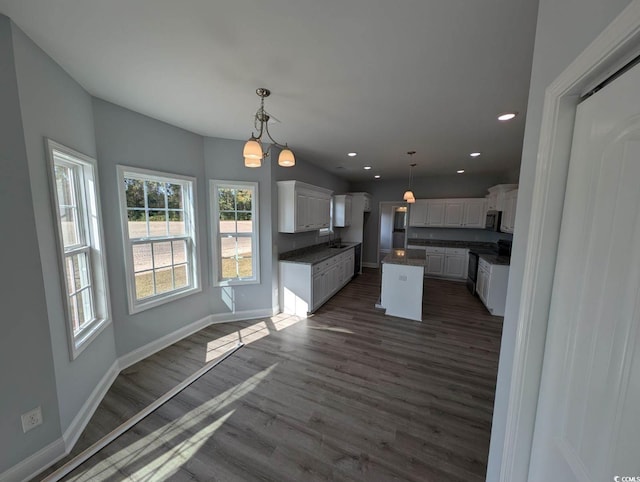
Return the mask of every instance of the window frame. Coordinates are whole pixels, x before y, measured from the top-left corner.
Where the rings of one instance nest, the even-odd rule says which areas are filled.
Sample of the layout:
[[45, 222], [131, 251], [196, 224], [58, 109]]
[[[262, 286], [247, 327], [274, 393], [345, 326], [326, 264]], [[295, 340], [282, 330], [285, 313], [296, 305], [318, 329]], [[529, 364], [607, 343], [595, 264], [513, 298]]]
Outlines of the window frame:
[[[111, 312], [107, 266], [99, 188], [97, 160], [45, 137], [45, 148], [49, 173], [49, 182], [51, 202], [53, 213], [57, 258], [60, 279], [61, 293], [69, 351], [70, 360], [74, 361], [111, 322]], [[73, 173], [73, 189], [79, 238], [77, 244], [65, 248], [56, 174], [56, 164], [71, 169]], [[78, 295], [82, 291], [88, 291], [92, 310], [92, 317], [75, 334], [71, 298]], [[69, 286], [69, 278], [67, 274], [67, 261], [73, 257], [85, 254], [88, 286], [79, 289]]]
[[[209, 181], [209, 187], [211, 215], [211, 226], [212, 236], [211, 240], [212, 252], [212, 284], [216, 287], [252, 285], [261, 283], [260, 268], [260, 248], [259, 225], [260, 221], [259, 212], [259, 183], [251, 181], [243, 181], [221, 180], [218, 179]], [[253, 276], [250, 278], [232, 279], [221, 279], [221, 274], [222, 262], [219, 242], [221, 234], [219, 231], [219, 220], [218, 189], [221, 187], [236, 189], [248, 189], [252, 190], [252, 231], [251, 235], [253, 251], [252, 252], [252, 266]], [[236, 235], [240, 234], [236, 230]]]
[[[117, 176], [121, 224], [125, 266], [125, 273], [129, 314], [135, 314], [202, 291], [200, 276], [199, 262], [200, 258], [198, 236], [197, 203], [197, 181], [195, 177], [188, 176], [123, 165], [117, 165]], [[185, 229], [185, 233], [180, 235], [146, 236], [135, 238], [129, 238], [128, 211], [124, 178], [136, 178], [146, 181], [179, 184], [183, 185], [183, 206]], [[190, 273], [190, 282], [188, 286], [157, 294], [138, 300], [136, 296], [135, 271], [135, 266], [133, 258], [133, 245], [150, 244], [153, 251], [153, 243], [179, 241], [187, 240], [187, 256]], [[161, 210], [146, 207], [146, 211], [155, 210]], [[169, 207], [162, 209], [168, 212]], [[155, 268], [152, 263], [152, 273]]]

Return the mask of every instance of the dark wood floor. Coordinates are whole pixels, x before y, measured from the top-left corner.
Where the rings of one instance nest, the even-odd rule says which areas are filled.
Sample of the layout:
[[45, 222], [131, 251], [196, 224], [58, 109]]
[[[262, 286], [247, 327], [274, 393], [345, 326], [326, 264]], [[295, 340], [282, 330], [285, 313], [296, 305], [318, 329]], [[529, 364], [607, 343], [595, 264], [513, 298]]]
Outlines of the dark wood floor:
[[478, 299], [471, 296], [462, 283], [426, 279], [422, 323], [385, 316], [373, 307], [379, 295], [380, 277], [377, 270], [367, 270], [306, 321], [282, 315], [269, 319], [213, 325], [121, 372], [72, 453], [77, 453], [128, 418], [211, 359], [230, 348], [241, 337], [247, 345], [73, 472], [64, 480], [223, 481], [400, 480], [423, 481], [484, 481], [485, 477], [502, 322], [502, 318], [490, 316]]

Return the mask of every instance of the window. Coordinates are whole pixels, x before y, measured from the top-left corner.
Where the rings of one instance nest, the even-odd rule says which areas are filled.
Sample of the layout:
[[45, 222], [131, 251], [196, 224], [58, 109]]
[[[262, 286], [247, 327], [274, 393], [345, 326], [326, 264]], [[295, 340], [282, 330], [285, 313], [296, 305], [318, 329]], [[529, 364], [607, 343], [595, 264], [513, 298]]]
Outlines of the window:
[[80, 153], [47, 139], [46, 143], [51, 175], [50, 175], [56, 223], [60, 269], [63, 279], [65, 308], [71, 359], [74, 359], [107, 324], [109, 320], [109, 303], [107, 274], [99, 204], [96, 161]]
[[258, 184], [254, 182], [220, 181], [210, 180], [212, 211], [212, 221], [214, 245], [213, 249], [214, 269], [214, 284], [218, 286], [259, 283], [258, 216]]
[[122, 166], [118, 166], [118, 177], [120, 185], [121, 211], [125, 249], [125, 259], [130, 313], [135, 313], [193, 293], [200, 290], [198, 281], [195, 218], [195, 179], [193, 178]]

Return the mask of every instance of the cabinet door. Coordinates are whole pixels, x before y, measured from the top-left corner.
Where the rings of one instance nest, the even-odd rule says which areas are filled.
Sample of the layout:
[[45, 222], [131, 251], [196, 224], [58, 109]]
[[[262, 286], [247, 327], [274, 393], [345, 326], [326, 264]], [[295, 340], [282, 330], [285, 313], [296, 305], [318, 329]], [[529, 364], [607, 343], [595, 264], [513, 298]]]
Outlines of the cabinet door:
[[410, 205], [409, 220], [409, 226], [422, 227], [426, 226], [427, 218], [428, 200], [416, 200], [416, 202]]
[[427, 207], [426, 226], [431, 227], [439, 227], [444, 226], [445, 216], [445, 202], [441, 200], [428, 200], [427, 203]]
[[464, 201], [452, 200], [447, 200], [445, 204], [445, 216], [444, 227], [459, 227], [463, 226], [464, 210]]
[[314, 310], [323, 300], [325, 296], [324, 289], [324, 283], [325, 273], [321, 272], [313, 276], [313, 294], [312, 305]]
[[445, 276], [460, 279], [466, 279], [466, 257], [459, 255], [445, 255], [445, 268], [444, 272]]
[[445, 254], [427, 254], [426, 257], [427, 261], [425, 269], [425, 273], [432, 275], [444, 275], [444, 262]]
[[490, 194], [486, 196], [487, 202], [487, 210], [497, 210], [497, 207], [498, 193], [495, 192]]
[[487, 274], [485, 270], [479, 269], [477, 275], [477, 280], [476, 291], [481, 300], [486, 303], [487, 285]]
[[295, 198], [295, 227], [296, 231], [304, 231], [310, 229], [310, 219], [311, 199], [306, 195], [300, 193], [296, 193]]
[[467, 228], [485, 228], [485, 199], [469, 199], [464, 202], [464, 213], [463, 226]]

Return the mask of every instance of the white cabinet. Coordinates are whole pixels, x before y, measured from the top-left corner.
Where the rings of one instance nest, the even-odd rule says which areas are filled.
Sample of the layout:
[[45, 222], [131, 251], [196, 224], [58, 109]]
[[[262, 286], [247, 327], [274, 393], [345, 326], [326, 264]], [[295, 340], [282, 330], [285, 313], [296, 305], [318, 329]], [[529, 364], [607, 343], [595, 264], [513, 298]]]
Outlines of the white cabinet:
[[425, 250], [426, 254], [425, 275], [430, 276], [441, 276], [444, 274], [445, 256], [446, 248], [442, 247], [433, 247], [427, 246]]
[[450, 278], [466, 280], [468, 267], [468, 250], [463, 248], [446, 248], [444, 263], [444, 276]]
[[464, 211], [464, 200], [447, 200], [445, 206], [445, 216], [444, 227], [463, 227]]
[[371, 210], [371, 197], [370, 195], [366, 193], [362, 193], [363, 195], [363, 211], [366, 212], [370, 212]]
[[517, 201], [518, 189], [507, 192], [505, 196], [505, 208], [502, 214], [500, 231], [508, 233], [514, 233], [514, 227]]
[[346, 227], [351, 225], [352, 213], [352, 197], [348, 193], [343, 195], [335, 195], [334, 198], [334, 223], [333, 223], [335, 227]]
[[278, 181], [278, 232], [291, 233], [317, 230], [329, 227], [330, 223], [331, 197], [332, 191], [297, 181]]
[[321, 262], [312, 265], [305, 263], [298, 263], [290, 261], [280, 261], [279, 266], [279, 299], [281, 312], [303, 316], [316, 310], [351, 280], [354, 270], [354, 249], [351, 248]]
[[483, 199], [467, 199], [464, 203], [463, 227], [470, 228], [483, 229], [485, 226], [486, 210], [486, 201]]
[[489, 188], [488, 190], [489, 194], [487, 196], [487, 210], [504, 211], [506, 207], [505, 198], [506, 194], [511, 191], [518, 188], [518, 184], [501, 184]]
[[410, 210], [409, 225], [413, 227], [438, 227], [461, 228], [484, 228], [486, 208], [486, 200], [483, 198], [472, 198], [468, 199], [419, 199], [411, 206]]
[[478, 270], [476, 290], [480, 298], [487, 308], [490, 313], [497, 316], [504, 316], [509, 270], [509, 265], [497, 265], [491, 264], [480, 257], [478, 265]]

